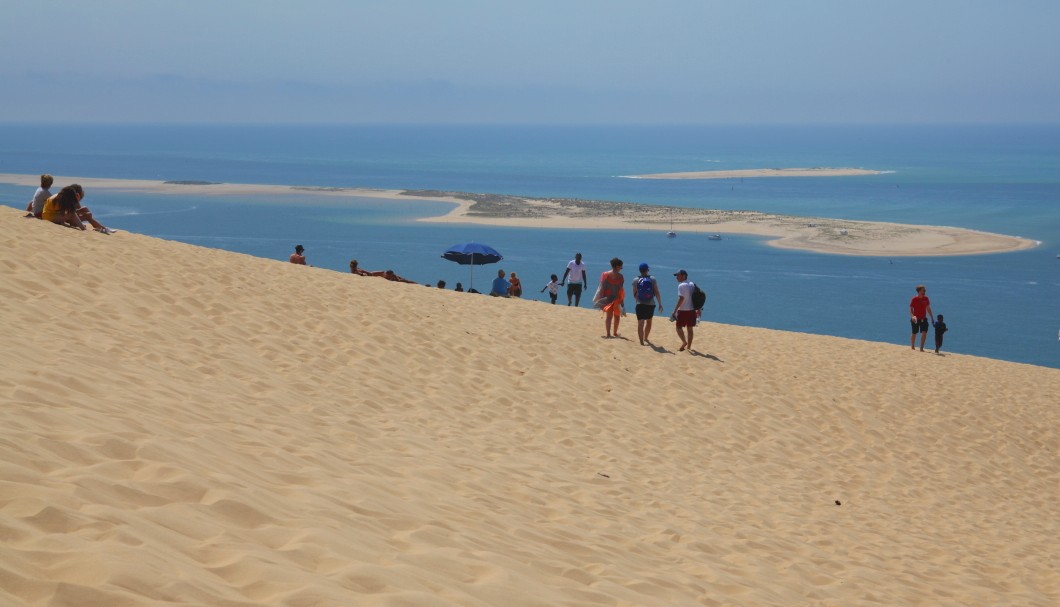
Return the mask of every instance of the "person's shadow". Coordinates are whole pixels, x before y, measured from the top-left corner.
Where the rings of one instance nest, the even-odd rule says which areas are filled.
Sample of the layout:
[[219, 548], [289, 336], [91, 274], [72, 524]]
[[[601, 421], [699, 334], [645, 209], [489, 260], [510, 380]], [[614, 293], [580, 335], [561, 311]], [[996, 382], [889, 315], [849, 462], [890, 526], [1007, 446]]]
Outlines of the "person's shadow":
[[704, 353], [696, 350], [690, 350], [691, 355], [710, 359], [719, 362], [724, 363], [724, 361], [714, 355], [708, 353]]

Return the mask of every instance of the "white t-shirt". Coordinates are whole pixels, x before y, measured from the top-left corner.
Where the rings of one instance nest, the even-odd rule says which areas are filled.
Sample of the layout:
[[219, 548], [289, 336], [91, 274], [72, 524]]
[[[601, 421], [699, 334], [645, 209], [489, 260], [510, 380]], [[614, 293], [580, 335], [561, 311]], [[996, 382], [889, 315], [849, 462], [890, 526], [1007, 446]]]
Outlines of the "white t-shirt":
[[587, 275], [585, 275], [586, 267], [584, 263], [578, 263], [574, 260], [571, 260], [566, 267], [569, 270], [568, 281], [574, 283], [582, 283], [583, 281], [587, 281]]
[[692, 295], [694, 289], [693, 285], [694, 283], [690, 281], [686, 281], [678, 284], [678, 298], [683, 297], [684, 298], [678, 308], [681, 311], [689, 311], [693, 310]]
[[32, 199], [32, 209], [34, 214], [39, 215], [43, 212], [44, 205], [47, 199], [51, 197], [50, 191], [46, 188], [38, 187]]
[[559, 290], [559, 283], [555, 281], [550, 281], [546, 286], [549, 293], [554, 295], [558, 294]]

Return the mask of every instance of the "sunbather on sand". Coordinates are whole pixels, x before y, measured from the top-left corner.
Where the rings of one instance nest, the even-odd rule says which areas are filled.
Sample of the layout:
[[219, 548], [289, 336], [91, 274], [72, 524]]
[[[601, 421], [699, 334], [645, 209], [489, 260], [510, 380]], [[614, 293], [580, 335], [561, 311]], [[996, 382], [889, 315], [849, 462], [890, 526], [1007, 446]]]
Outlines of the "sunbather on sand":
[[382, 277], [392, 281], [416, 284], [415, 281], [409, 280], [399, 276], [394, 273], [393, 270], [379, 271], [369, 271], [360, 269], [357, 260], [351, 260], [350, 265], [350, 269], [351, 273], [361, 276], [367, 276]]

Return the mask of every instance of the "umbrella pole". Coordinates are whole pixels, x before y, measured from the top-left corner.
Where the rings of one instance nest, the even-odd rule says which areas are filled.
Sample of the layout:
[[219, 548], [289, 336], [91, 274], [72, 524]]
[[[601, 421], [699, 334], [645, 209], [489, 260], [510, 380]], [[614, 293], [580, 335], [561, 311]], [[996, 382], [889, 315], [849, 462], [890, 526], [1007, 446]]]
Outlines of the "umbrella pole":
[[473, 287], [473, 269], [474, 265], [473, 263], [469, 265], [469, 271], [470, 275], [469, 282], [469, 289], [470, 291]]

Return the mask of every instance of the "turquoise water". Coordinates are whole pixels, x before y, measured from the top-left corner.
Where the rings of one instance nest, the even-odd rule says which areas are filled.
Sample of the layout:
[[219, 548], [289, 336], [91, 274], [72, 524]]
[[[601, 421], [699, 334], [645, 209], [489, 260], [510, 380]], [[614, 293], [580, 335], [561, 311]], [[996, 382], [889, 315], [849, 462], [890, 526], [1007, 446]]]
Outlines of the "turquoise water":
[[[560, 274], [575, 251], [583, 251], [593, 276], [605, 269], [607, 259], [618, 255], [629, 267], [646, 260], [665, 281], [680, 266], [711, 293], [705, 317], [712, 321], [908, 344], [907, 304], [917, 283], [927, 283], [935, 311], [947, 315], [947, 350], [1060, 368], [1060, 127], [465, 127], [451, 126], [301, 127], [113, 126], [41, 127], [0, 124], [0, 172], [69, 174], [98, 177], [395, 188], [420, 188], [613, 200], [707, 208], [747, 209], [800, 215], [957, 226], [1022, 236], [1043, 242], [1037, 249], [1015, 253], [966, 257], [860, 258], [777, 250], [752, 237], [727, 236], [722, 242], [687, 233], [668, 240], [658, 233], [629, 231], [543, 230], [415, 223], [415, 218], [448, 212], [447, 204], [377, 200], [361, 204], [324, 197], [202, 197], [90, 192], [86, 201], [108, 225], [170, 239], [284, 260], [296, 243], [304, 244], [311, 264], [343, 271], [352, 257], [369, 269], [392, 269], [421, 283], [469, 281], [468, 269], [439, 258], [448, 245], [473, 240], [490, 244], [506, 255], [502, 264], [475, 268], [475, 286], [485, 286], [499, 267], [520, 273], [528, 296], [546, 300], [538, 291], [552, 273]], [[889, 172], [865, 177], [673, 181], [636, 180], [624, 177], [638, 173], [799, 166], [866, 167]], [[22, 208], [33, 189], [0, 184], [0, 202]], [[663, 292], [668, 306], [675, 299], [672, 290]]]

